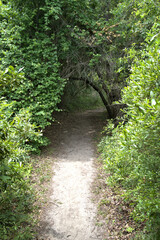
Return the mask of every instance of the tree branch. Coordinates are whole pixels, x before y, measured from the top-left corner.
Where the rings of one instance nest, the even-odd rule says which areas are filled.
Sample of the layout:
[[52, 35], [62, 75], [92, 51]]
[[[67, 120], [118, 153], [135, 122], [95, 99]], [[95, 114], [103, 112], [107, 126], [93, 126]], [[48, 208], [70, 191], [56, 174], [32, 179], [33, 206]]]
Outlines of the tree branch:
[[91, 86], [95, 91], [97, 91], [101, 98], [103, 103], [105, 106], [108, 112], [109, 118], [112, 118], [112, 113], [111, 108], [104, 96], [101, 90], [92, 82], [87, 79], [81, 78], [79, 78], [71, 77], [70, 80], [74, 80], [83, 81], [87, 84]]

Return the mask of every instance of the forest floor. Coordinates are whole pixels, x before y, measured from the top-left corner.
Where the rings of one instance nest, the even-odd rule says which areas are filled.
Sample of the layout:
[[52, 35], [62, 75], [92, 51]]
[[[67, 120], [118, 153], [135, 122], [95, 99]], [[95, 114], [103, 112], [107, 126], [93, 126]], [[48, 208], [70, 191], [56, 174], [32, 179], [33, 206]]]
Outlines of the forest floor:
[[[136, 229], [134, 222], [129, 217], [130, 208], [122, 203], [122, 199], [118, 195], [114, 193], [114, 190], [108, 187], [105, 181], [107, 177], [102, 168], [102, 164], [98, 157], [96, 148], [97, 142], [106, 119], [106, 112], [102, 109], [97, 110], [91, 110], [81, 113], [61, 114], [57, 117], [58, 121], [47, 129], [46, 134], [52, 143], [42, 151], [43, 152], [39, 159], [50, 171], [51, 181], [41, 181], [37, 188], [41, 189], [42, 185], [47, 190], [46, 201], [41, 204], [41, 212], [38, 227], [37, 226], [38, 235], [36, 239], [41, 240], [99, 240], [122, 239], [131, 239]], [[40, 179], [45, 179], [45, 170]]]

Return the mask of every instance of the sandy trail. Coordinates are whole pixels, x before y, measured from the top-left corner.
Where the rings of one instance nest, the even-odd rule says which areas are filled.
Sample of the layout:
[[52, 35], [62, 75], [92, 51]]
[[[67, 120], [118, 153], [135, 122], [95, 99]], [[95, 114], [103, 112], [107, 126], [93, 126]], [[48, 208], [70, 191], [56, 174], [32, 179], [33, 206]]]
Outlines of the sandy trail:
[[97, 240], [102, 239], [101, 235], [98, 231], [95, 223], [96, 221], [96, 214], [97, 210], [95, 205], [92, 200], [92, 183], [96, 173], [94, 166], [95, 153], [94, 138], [96, 132], [98, 128], [102, 123], [102, 119], [103, 111], [86, 111], [88, 112], [75, 114], [65, 119], [65, 124], [61, 128], [58, 134], [56, 149], [58, 149], [56, 157], [56, 162], [54, 165], [54, 175], [51, 182], [51, 192], [48, 207], [43, 212], [41, 222], [40, 235], [39, 239], [50, 240]]

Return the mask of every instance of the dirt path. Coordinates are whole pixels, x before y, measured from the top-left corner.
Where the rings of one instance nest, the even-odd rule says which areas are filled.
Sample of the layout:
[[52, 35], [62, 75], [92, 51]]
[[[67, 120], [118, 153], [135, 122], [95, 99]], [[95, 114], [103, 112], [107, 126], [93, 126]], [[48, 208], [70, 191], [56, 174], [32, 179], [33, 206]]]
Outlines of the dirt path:
[[53, 156], [57, 160], [53, 167], [54, 169], [54, 175], [52, 179], [50, 192], [49, 203], [47, 207], [43, 212], [40, 225], [40, 235], [39, 239], [50, 240], [95, 240], [102, 239], [101, 234], [97, 229], [95, 222], [96, 214], [97, 210], [92, 200], [92, 191], [91, 189], [93, 180], [95, 176], [96, 172], [94, 165], [95, 153], [94, 138], [96, 133], [102, 125], [102, 119], [103, 111], [88, 111], [84, 113], [73, 114], [65, 119], [64, 124], [60, 128], [54, 137], [54, 131], [50, 131], [50, 137], [54, 143], [52, 143], [51, 148], [57, 149], [57, 155], [54, 151]]

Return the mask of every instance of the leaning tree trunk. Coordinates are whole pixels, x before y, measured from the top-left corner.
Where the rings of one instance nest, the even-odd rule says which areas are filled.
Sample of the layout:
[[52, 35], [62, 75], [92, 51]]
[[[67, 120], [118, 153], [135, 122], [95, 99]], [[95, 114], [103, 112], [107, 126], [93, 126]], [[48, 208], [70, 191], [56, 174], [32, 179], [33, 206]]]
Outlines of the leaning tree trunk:
[[72, 77], [69, 79], [74, 80], [83, 81], [87, 84], [91, 86], [95, 91], [97, 91], [104, 105], [105, 106], [108, 113], [108, 117], [111, 118], [113, 118], [113, 116], [112, 112], [111, 107], [108, 103], [108, 102], [104, 96], [101, 90], [99, 90], [101, 89], [96, 86], [98, 85], [96, 85], [92, 82], [87, 79], [82, 78], [78, 78]]
[[110, 106], [104, 96], [102, 92], [96, 85], [91, 82], [87, 80], [86, 79], [86, 83], [90, 85], [93, 89], [97, 91], [100, 96], [103, 103], [107, 110], [109, 118], [112, 118], [112, 111]]

